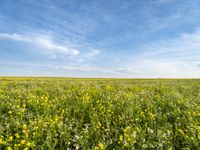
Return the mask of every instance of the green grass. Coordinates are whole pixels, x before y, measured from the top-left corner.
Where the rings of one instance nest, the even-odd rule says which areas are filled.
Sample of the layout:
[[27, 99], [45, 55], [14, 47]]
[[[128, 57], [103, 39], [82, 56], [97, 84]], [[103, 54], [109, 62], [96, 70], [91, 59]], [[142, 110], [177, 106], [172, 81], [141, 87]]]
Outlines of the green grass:
[[200, 79], [111, 79], [95, 78], [91, 79], [77, 78], [42, 78], [0, 77], [0, 149], [93, 149], [97, 150], [110, 149], [197, 149], [200, 147]]

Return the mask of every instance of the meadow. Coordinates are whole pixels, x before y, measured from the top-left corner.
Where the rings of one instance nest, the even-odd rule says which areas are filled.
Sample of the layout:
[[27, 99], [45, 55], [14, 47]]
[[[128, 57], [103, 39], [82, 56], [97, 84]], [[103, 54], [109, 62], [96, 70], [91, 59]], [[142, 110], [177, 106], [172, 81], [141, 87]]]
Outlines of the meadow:
[[141, 150], [145, 149], [172, 150], [182, 149], [185, 150], [198, 150], [200, 146], [200, 79], [90, 79], [56, 78], [12, 78], [0, 77], [0, 150], [6, 149], [10, 150], [14, 149], [19, 150], [37, 149], [46, 150], [61, 149], [73, 150], [78, 149], [87, 150], [91, 149], [96, 150], [122, 150], [134, 149]]

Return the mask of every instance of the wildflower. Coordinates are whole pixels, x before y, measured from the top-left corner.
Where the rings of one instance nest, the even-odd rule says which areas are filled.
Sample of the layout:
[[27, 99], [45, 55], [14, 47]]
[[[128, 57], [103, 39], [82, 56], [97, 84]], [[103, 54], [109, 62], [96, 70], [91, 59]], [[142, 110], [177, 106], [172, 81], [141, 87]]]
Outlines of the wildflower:
[[10, 136], [8, 139], [9, 143], [10, 142], [13, 140], [13, 136]]
[[143, 110], [140, 114], [143, 119], [145, 116]]
[[104, 144], [101, 143], [98, 145], [100, 149], [101, 150], [105, 149], [104, 148]]
[[128, 137], [130, 136], [126, 133], [124, 133], [125, 138], [126, 137]]
[[98, 120], [97, 127], [98, 128], [102, 127], [101, 126], [101, 124]]
[[154, 119], [155, 115], [152, 113], [149, 114], [151, 119]]
[[95, 150], [104, 150], [105, 149], [105, 145], [101, 143], [99, 144], [97, 145], [99, 146], [95, 146], [94, 149]]
[[35, 131], [36, 130], [40, 127], [35, 126], [37, 127], [34, 127]]
[[130, 136], [129, 138], [128, 136], [127, 141], [130, 142], [131, 140]]
[[25, 123], [22, 128], [25, 129], [27, 129], [27, 125]]
[[120, 134], [119, 141], [121, 142], [123, 140], [123, 136], [121, 135]]
[[137, 141], [132, 141], [133, 144], [137, 143]]
[[20, 144], [24, 145], [22, 144], [25, 144], [25, 140], [22, 140], [21, 139]]
[[26, 133], [26, 130], [22, 130], [23, 133]]
[[4, 143], [2, 139], [0, 137], [0, 145]]
[[63, 108], [61, 113], [64, 114], [65, 112], [65, 110]]
[[83, 97], [83, 101], [87, 102], [85, 103], [89, 102], [90, 98], [91, 97], [87, 94], [86, 93]]
[[9, 146], [8, 148], [7, 146], [7, 150], [11, 150], [13, 149]]
[[11, 115], [12, 113], [12, 111], [8, 111], [8, 114]]
[[24, 113], [25, 111], [25, 109], [21, 109], [21, 112]]
[[17, 132], [15, 135], [16, 138], [20, 138], [19, 134]]
[[18, 144], [14, 144], [14, 147], [17, 148], [18, 146]]
[[29, 136], [29, 135], [26, 131], [25, 136], [27, 139]]
[[28, 141], [26, 144], [27, 147], [30, 147], [31, 145], [30, 141], [29, 143]]

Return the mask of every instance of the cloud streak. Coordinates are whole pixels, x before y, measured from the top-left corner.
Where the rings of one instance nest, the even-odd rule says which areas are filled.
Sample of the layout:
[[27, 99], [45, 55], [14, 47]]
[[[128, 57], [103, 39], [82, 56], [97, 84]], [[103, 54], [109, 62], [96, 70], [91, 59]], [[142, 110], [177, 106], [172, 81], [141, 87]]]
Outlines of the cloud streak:
[[0, 39], [15, 40], [15, 41], [24, 42], [38, 46], [44, 49], [49, 50], [53, 52], [57, 52], [70, 55], [72, 56], [76, 56], [80, 54], [80, 51], [78, 50], [73, 49], [66, 47], [66, 46], [55, 43], [52, 39], [52, 37], [48, 36], [38, 35], [34, 36], [17, 34], [15, 32], [14, 34], [0, 33]]
[[[155, 42], [149, 45], [144, 47], [144, 55], [147, 57], [156, 56], [162, 58], [160, 59], [175, 60], [187, 60], [187, 58], [195, 58], [196, 56], [199, 57], [200, 51], [200, 29], [197, 29], [195, 32], [191, 33], [183, 33], [179, 36], [175, 38], [172, 38], [170, 39], [157, 42]], [[192, 60], [195, 61], [196, 61], [196, 59]], [[170, 54], [170, 58], [169, 56]], [[190, 60], [191, 62], [191, 59]]]
[[[190, 1], [190, 0], [181, 1], [169, 0], [157, 0], [125, 1], [115, 0], [89, 1], [85, 2], [77, 1], [67, 1], [61, 0], [60, 2], [49, 0], [42, 0], [38, 2], [34, 0], [25, 1], [21, 0], [19, 3], [15, 3], [11, 0], [6, 0], [0, 6], [0, 61], [11, 61], [19, 63], [19, 65], [11, 64], [7, 63], [8, 72], [12, 72], [12, 66], [15, 66], [16, 72], [22, 72], [25, 70], [36, 71], [38, 75], [46, 69], [50, 74], [55, 72], [66, 76], [73, 75], [103, 76], [124, 77], [195, 77], [200, 75], [200, 71], [199, 67], [200, 61], [200, 27], [199, 15], [200, 11], [200, 2], [197, 0]], [[0, 76], [3, 68], [6, 68], [6, 63], [0, 65]]]
[[195, 32], [191, 33], [184, 33], [180, 34], [180, 36], [166, 40], [159, 41], [146, 45], [139, 49], [140, 53], [138, 55], [134, 56], [125, 63], [124, 67], [128, 69], [131, 74], [132, 69], [133, 70], [137, 70], [139, 74], [146, 74], [147, 76], [168, 77], [198, 77], [200, 73], [199, 67], [197, 67], [199, 63], [200, 57], [200, 29], [197, 29]]

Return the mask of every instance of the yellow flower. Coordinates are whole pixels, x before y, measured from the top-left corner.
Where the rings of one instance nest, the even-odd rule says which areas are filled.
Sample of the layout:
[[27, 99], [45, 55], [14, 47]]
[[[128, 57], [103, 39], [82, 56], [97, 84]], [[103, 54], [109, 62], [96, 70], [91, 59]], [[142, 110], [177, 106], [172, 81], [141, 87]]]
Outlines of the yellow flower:
[[126, 133], [124, 133], [125, 138], [126, 137], [128, 137], [130, 136]]
[[10, 136], [8, 139], [9, 142], [13, 140], [13, 136]]
[[22, 114], [24, 111], [25, 113], [25, 109], [21, 109]]
[[22, 150], [28, 150], [30, 148], [27, 147]]
[[15, 135], [16, 138], [20, 138], [19, 134], [17, 132]]
[[11, 150], [13, 149], [9, 146], [8, 148], [7, 146], [7, 150]]
[[26, 144], [27, 147], [30, 147], [31, 145], [30, 141], [29, 143], [28, 141]]
[[130, 136], [129, 138], [128, 136], [127, 141], [130, 142], [131, 140]]
[[28, 138], [29, 136], [29, 134], [27, 133], [25, 133], [25, 137]]
[[11, 115], [12, 113], [12, 111], [8, 111], [8, 114]]
[[137, 141], [132, 141], [133, 144], [137, 143]]
[[35, 131], [36, 130], [40, 127], [35, 126], [37, 127], [34, 127]]
[[21, 139], [20, 144], [24, 145], [22, 144], [25, 144], [25, 140], [22, 140]]
[[0, 145], [4, 143], [2, 139], [0, 137]]
[[104, 148], [104, 144], [101, 143], [98, 145], [101, 150], [105, 149]]
[[22, 127], [23, 129], [27, 129], [27, 125], [25, 123]]
[[143, 119], [145, 116], [143, 110], [140, 114]]
[[14, 144], [14, 147], [18, 147], [18, 144]]
[[26, 133], [26, 130], [22, 130], [23, 133]]
[[151, 119], [154, 119], [155, 117], [156, 116], [152, 113], [149, 114]]
[[129, 126], [127, 127], [123, 130], [125, 134], [126, 133], [131, 129], [131, 128]]
[[119, 142], [120, 144], [123, 140], [123, 136], [121, 134], [119, 138]]
[[97, 145], [99, 146], [95, 146], [93, 150], [104, 150], [105, 149], [105, 145], [101, 143], [99, 144]]

